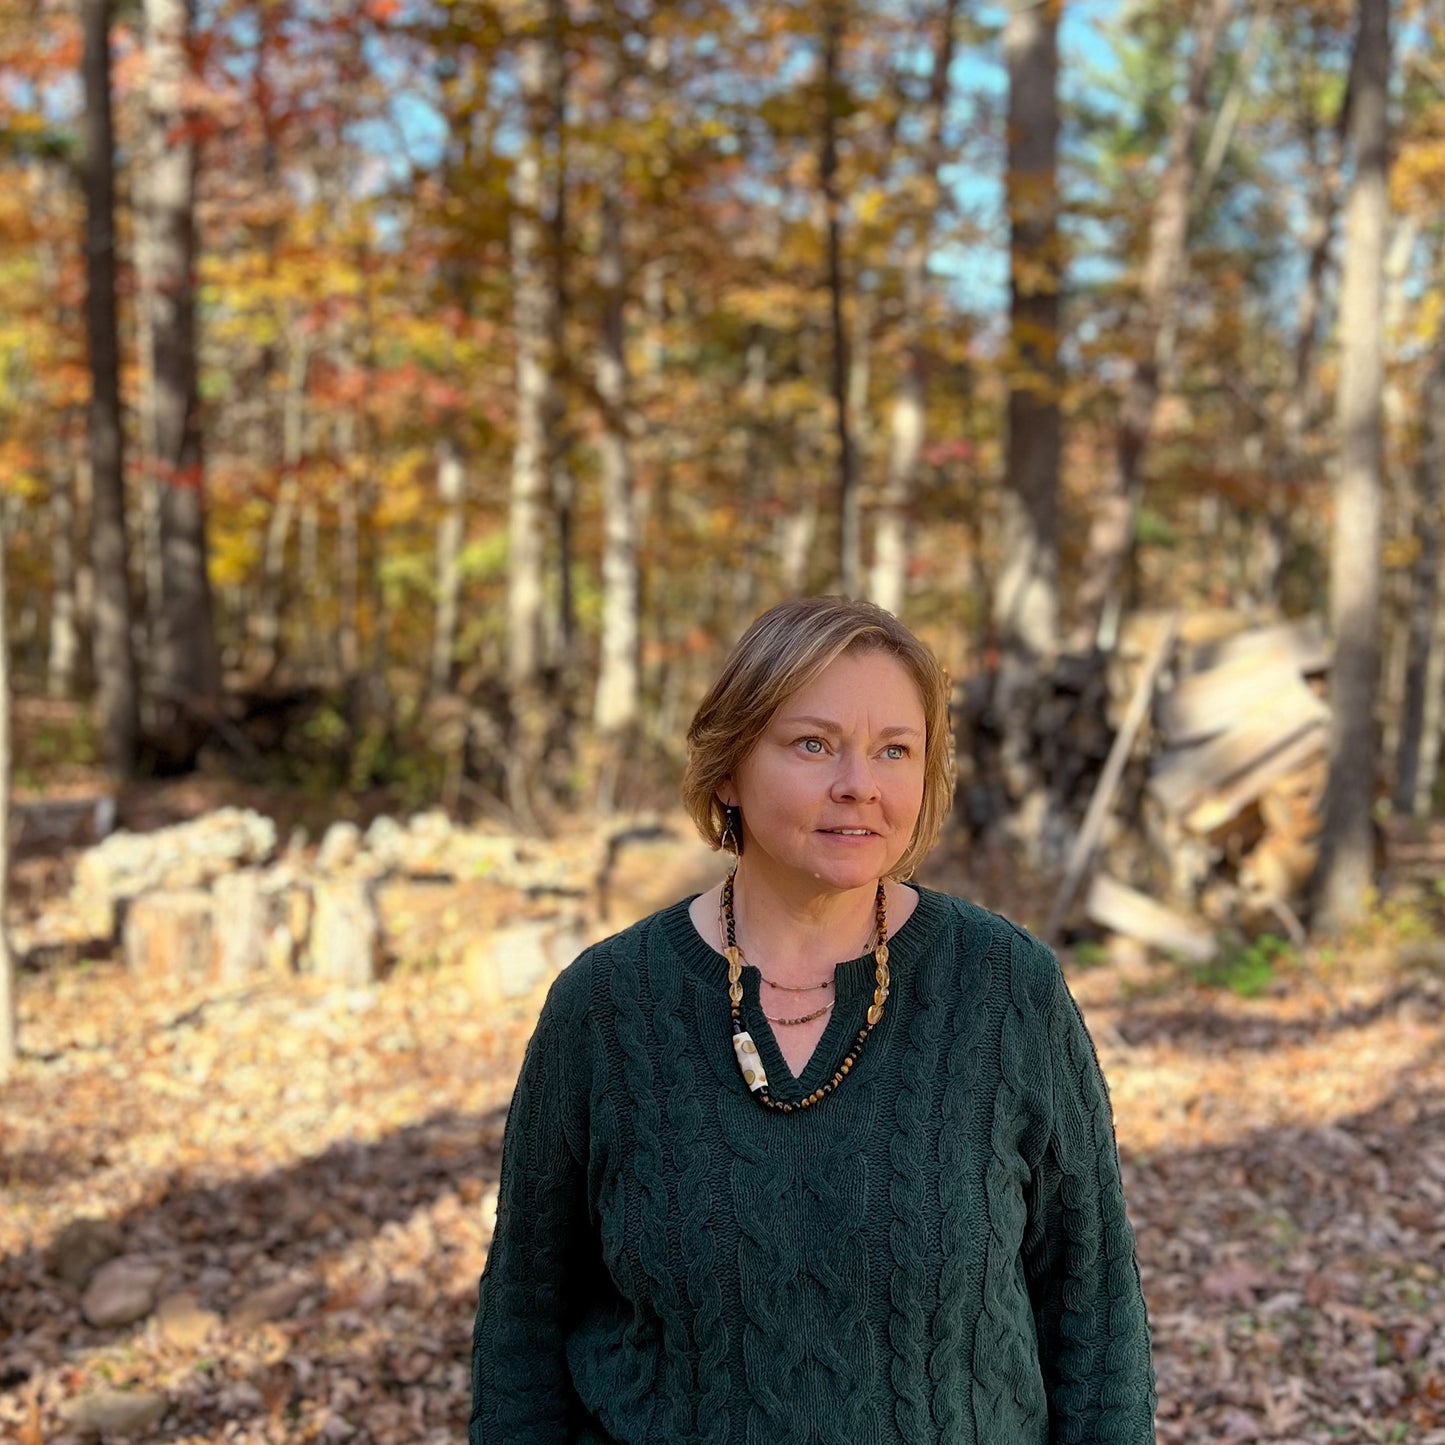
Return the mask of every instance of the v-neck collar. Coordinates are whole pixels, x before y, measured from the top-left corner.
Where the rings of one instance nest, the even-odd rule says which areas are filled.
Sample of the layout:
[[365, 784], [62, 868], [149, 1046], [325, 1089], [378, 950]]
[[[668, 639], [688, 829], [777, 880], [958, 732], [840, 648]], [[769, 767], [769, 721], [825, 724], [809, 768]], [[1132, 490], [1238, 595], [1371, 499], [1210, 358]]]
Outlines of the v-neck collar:
[[[847, 1052], [847, 1044], [863, 1025], [875, 984], [876, 962], [872, 951], [834, 965], [836, 1007], [800, 1076], [793, 1076], [762, 1013], [759, 997], [761, 975], [755, 967], [743, 967], [744, 1019], [756, 1042], [775, 1095], [787, 1099], [812, 1092], [830, 1078]], [[689, 912], [696, 893], [658, 914], [658, 922], [686, 977], [696, 986], [700, 1022], [714, 1021], [700, 1030], [719, 1077], [735, 1092], [748, 1092], [733, 1055], [727, 996], [727, 960], [698, 933]], [[889, 1005], [849, 1079], [871, 1072], [871, 1060], [885, 1049], [903, 994], [902, 985], [946, 919], [952, 899], [912, 882], [908, 883], [920, 896], [912, 914], [889, 939], [890, 969], [894, 979]]]

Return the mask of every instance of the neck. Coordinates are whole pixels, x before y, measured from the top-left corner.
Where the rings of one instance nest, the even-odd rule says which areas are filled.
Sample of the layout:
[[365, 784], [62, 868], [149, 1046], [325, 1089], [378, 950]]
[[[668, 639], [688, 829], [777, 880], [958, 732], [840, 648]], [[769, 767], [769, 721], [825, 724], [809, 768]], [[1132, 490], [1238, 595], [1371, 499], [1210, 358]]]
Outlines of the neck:
[[733, 910], [738, 941], [754, 964], [765, 967], [768, 976], [780, 982], [813, 981], [821, 970], [858, 955], [872, 939], [876, 918], [877, 881], [842, 892], [831, 891], [797, 895], [781, 890], [761, 872], [750, 872], [745, 859], [739, 862], [734, 888]]

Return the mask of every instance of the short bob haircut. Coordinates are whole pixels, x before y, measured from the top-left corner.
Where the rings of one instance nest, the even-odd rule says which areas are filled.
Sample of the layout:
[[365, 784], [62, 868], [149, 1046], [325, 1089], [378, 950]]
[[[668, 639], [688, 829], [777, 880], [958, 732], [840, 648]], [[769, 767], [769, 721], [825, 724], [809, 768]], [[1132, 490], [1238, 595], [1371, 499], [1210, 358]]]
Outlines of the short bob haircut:
[[687, 733], [688, 759], [682, 786], [683, 802], [704, 839], [715, 849], [721, 848], [727, 813], [716, 792], [748, 756], [783, 702], [845, 653], [883, 652], [896, 658], [915, 680], [926, 720], [922, 805], [911, 841], [888, 876], [901, 880], [909, 878], [936, 840], [950, 808], [953, 785], [953, 757], [949, 718], [949, 679], [933, 653], [891, 613], [871, 603], [836, 596], [803, 597], [778, 604], [758, 617], [737, 641], [720, 674], [696, 712]]

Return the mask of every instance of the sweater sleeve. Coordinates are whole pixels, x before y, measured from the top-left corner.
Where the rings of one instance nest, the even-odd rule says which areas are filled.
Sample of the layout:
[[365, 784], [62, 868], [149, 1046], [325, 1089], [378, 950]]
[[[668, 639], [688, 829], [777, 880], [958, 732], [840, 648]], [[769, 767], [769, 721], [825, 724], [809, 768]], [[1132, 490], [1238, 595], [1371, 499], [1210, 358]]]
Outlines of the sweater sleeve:
[[1110, 1101], [1093, 1045], [1056, 962], [1050, 961], [1055, 977], [1049, 1008], [1052, 1121], [1046, 1148], [1032, 1179], [1030, 1219], [1025, 1240], [1025, 1267], [1034, 1309], [1042, 1373], [1049, 1399], [1050, 1441], [1065, 1445], [1152, 1445], [1157, 1397], [1133, 1231], [1126, 1216]]
[[569, 1422], [576, 1408], [565, 1357], [566, 1339], [577, 1314], [577, 1285], [585, 1273], [587, 1222], [585, 1168], [580, 1159], [582, 1104], [570, 1084], [576, 1070], [577, 1029], [570, 1028], [555, 985], [526, 1051], [507, 1118], [503, 1142], [496, 1225], [481, 1280], [472, 1344], [472, 1404], [468, 1432], [469, 1445], [561, 1445], [570, 1438]]

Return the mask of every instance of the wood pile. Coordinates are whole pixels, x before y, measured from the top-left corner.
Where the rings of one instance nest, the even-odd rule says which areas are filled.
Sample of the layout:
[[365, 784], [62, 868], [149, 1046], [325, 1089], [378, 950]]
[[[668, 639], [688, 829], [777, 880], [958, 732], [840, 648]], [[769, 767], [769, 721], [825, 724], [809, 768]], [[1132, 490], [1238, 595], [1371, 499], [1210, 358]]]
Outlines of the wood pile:
[[[1324, 689], [1332, 651], [1319, 617], [1253, 628], [1235, 613], [1209, 613], [1182, 618], [1142, 615], [1130, 620], [1110, 668], [1111, 720], [1118, 724], [1124, 700], [1149, 687], [1151, 724], [1134, 745], [1136, 790], [1110, 799], [1105, 809], [1136, 826], [1117, 827], [1088, 853], [1103, 864], [1086, 894], [1085, 911], [1095, 923], [1191, 958], [1208, 958], [1218, 928], [1262, 920], [1276, 931], [1302, 936], [1297, 914], [1316, 862], [1327, 765], [1329, 714]], [[1157, 677], [1145, 679], [1145, 662], [1168, 625], [1178, 626]]]

